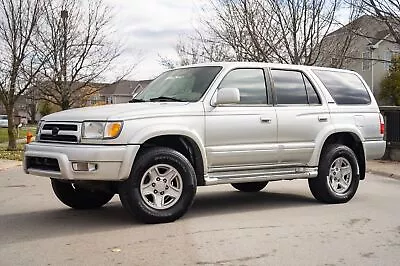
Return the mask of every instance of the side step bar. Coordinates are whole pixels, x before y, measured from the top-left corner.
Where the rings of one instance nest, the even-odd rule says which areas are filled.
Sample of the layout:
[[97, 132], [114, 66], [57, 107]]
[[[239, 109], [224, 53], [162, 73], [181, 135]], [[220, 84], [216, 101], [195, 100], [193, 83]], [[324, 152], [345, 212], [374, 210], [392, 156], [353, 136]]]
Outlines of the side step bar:
[[212, 172], [206, 175], [205, 176], [205, 184], [208, 185], [226, 184], [233, 183], [258, 182], [267, 181], [288, 180], [297, 179], [304, 179], [313, 178], [317, 177], [318, 172], [318, 168], [316, 167], [311, 168], [307, 167], [300, 167], [296, 168], [272, 169], [243, 170], [237, 171], [216, 172]]

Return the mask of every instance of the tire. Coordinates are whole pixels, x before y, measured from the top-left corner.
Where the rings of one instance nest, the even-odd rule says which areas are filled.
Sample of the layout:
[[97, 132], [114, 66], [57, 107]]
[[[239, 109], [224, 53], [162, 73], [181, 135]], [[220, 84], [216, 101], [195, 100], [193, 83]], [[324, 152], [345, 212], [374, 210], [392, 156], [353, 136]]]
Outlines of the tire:
[[55, 179], [51, 179], [51, 182], [53, 190], [58, 199], [63, 203], [68, 206], [75, 209], [92, 209], [101, 207], [107, 203], [113, 198], [114, 194], [102, 191], [92, 191], [86, 188], [82, 188], [77, 185], [73, 185], [72, 183], [63, 182], [59, 180]]
[[231, 185], [236, 189], [242, 192], [257, 192], [263, 189], [268, 184], [267, 180], [266, 182], [258, 182], [240, 183], [232, 183]]
[[357, 158], [354, 152], [349, 147], [339, 144], [332, 144], [323, 149], [322, 151], [318, 168], [318, 176], [315, 178], [308, 179], [309, 187], [314, 197], [321, 202], [334, 204], [347, 202], [352, 199], [356, 192], [358, 187], [360, 178], [358, 173], [359, 171]]
[[145, 150], [139, 154], [134, 164], [129, 178], [120, 184], [120, 197], [122, 204], [133, 217], [145, 223], [165, 223], [174, 221], [184, 215], [192, 204], [196, 193], [197, 185], [196, 174], [191, 164], [185, 156], [178, 152], [172, 149], [163, 147], [153, 147]]

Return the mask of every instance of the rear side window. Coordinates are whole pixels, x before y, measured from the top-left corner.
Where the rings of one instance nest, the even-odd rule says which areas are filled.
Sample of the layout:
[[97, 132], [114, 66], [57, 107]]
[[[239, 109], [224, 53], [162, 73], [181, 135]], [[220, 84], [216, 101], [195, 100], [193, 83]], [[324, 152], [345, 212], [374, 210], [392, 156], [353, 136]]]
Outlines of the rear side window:
[[309, 104], [321, 104], [320, 100], [314, 88], [308, 79], [308, 78], [303, 75], [303, 79], [306, 87], [308, 98]]
[[271, 71], [276, 97], [277, 103], [285, 105], [288, 104], [299, 104], [303, 105], [314, 104], [320, 104], [319, 98], [313, 87], [307, 77], [298, 71], [286, 70], [280, 70], [272, 69]]
[[359, 77], [353, 73], [341, 72], [330, 71], [324, 70], [314, 70], [313, 72], [317, 75], [329, 92], [337, 104], [367, 104], [371, 103], [371, 99], [368, 93], [366, 88]]

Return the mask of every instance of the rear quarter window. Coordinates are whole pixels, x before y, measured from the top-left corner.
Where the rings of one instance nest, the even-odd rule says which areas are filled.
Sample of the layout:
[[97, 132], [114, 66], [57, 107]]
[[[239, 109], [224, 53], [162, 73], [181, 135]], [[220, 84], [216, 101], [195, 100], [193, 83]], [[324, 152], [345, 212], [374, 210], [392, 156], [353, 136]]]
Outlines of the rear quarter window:
[[360, 78], [356, 74], [345, 72], [340, 72], [324, 70], [313, 70], [313, 71], [321, 81], [327, 89], [337, 104], [371, 104], [371, 99], [367, 90]]

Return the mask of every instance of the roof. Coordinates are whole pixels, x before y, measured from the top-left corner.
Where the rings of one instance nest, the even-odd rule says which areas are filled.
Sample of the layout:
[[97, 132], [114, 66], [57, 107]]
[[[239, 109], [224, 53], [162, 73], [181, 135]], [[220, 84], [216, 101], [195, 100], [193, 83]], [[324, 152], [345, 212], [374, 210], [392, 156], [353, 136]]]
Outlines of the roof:
[[377, 44], [380, 41], [386, 39], [390, 36], [390, 32], [387, 27], [386, 23], [372, 16], [368, 15], [363, 15], [340, 28], [328, 34], [326, 38], [338, 36], [345, 34], [347, 35], [350, 32], [355, 32], [361, 36], [364, 36], [370, 39], [371, 45]]
[[373, 45], [377, 44], [383, 40], [387, 39], [390, 35], [390, 31], [388, 30], [380, 30], [382, 31], [378, 31], [375, 35], [374, 37], [373, 35], [373, 41], [372, 39], [371, 45]]
[[130, 96], [138, 90], [140, 89], [140, 90], [146, 87], [152, 80], [144, 80], [134, 81], [126, 80], [122, 80], [115, 83], [110, 84], [106, 86], [102, 89], [102, 94], [105, 95], [113, 95]]
[[297, 70], [326, 70], [340, 72], [354, 72], [348, 70], [342, 69], [323, 67], [303, 65], [284, 64], [276, 63], [253, 62], [212, 62], [208, 63], [202, 63], [175, 68], [178, 69], [195, 67], [214, 66], [220, 66], [224, 68], [230, 69], [237, 68], [247, 68], [251, 67], [262, 68], [290, 69]]

